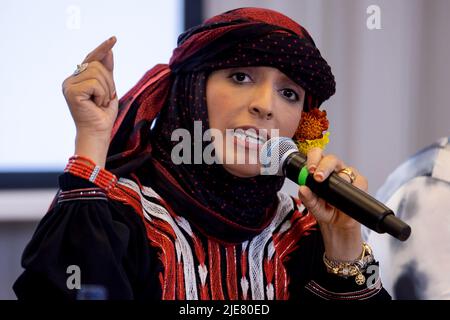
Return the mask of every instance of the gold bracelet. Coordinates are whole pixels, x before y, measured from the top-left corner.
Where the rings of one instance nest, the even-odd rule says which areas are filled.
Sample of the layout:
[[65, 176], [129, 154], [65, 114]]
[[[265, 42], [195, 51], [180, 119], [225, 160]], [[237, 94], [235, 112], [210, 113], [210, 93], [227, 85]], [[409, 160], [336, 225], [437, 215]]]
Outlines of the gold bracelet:
[[343, 277], [355, 276], [355, 282], [359, 285], [365, 284], [365, 277], [363, 273], [366, 269], [368, 265], [374, 261], [372, 250], [367, 243], [363, 242], [362, 247], [362, 252], [360, 258], [353, 261], [341, 261], [331, 260], [327, 258], [325, 252], [323, 255], [323, 261], [326, 267], [328, 272]]

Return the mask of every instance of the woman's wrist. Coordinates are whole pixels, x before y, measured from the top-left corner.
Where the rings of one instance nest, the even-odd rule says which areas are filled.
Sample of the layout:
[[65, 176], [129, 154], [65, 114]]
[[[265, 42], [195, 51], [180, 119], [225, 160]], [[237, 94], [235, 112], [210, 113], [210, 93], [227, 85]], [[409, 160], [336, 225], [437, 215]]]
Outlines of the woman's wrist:
[[330, 226], [321, 226], [321, 230], [325, 248], [325, 254], [327, 258], [331, 260], [342, 261], [353, 261], [359, 258], [361, 254], [362, 246], [363, 242], [361, 232], [361, 228], [359, 224], [357, 227], [349, 229], [342, 229], [334, 228]]
[[79, 155], [73, 155], [69, 160], [64, 171], [69, 173], [73, 175], [87, 180], [91, 182], [101, 188], [107, 191], [114, 187], [117, 182], [117, 177], [112, 173], [106, 170], [102, 169], [91, 159], [85, 156]]
[[101, 168], [105, 168], [106, 159], [109, 146], [110, 138], [109, 136], [102, 135], [98, 134], [98, 135], [80, 132], [77, 132], [75, 143], [75, 154], [87, 157], [91, 159], [95, 164]]

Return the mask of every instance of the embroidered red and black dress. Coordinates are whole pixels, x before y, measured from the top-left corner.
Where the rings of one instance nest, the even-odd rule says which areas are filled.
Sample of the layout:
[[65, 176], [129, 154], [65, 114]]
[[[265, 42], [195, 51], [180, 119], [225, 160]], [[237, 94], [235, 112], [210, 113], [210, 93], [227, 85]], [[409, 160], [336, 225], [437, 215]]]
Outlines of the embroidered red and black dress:
[[223, 299], [227, 300], [330, 299], [345, 300], [366, 299], [377, 300], [390, 298], [378, 279], [370, 287], [357, 285], [353, 277], [344, 278], [328, 273], [322, 260], [324, 249], [321, 234], [314, 219], [298, 200], [281, 192], [277, 194], [278, 202], [273, 220], [257, 235], [240, 243], [228, 244], [206, 236], [184, 218], [167, 208], [167, 203], [153, 189], [131, 179], [123, 178], [119, 180], [120, 188], [113, 189], [109, 194], [87, 181], [65, 172], [60, 178], [61, 190], [53, 207], [41, 222], [23, 257], [24, 272], [16, 282], [14, 288], [19, 299], [76, 299], [79, 291], [67, 286], [68, 266], [78, 266], [81, 271], [81, 286], [88, 285], [102, 286], [108, 299], [154, 300], [159, 299]]

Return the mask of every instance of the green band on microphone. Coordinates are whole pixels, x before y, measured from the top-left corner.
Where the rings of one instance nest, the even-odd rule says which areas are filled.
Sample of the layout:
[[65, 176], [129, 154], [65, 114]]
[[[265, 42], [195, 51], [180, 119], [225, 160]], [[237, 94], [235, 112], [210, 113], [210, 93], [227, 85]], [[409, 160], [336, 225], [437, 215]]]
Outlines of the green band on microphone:
[[306, 180], [309, 174], [308, 170], [306, 166], [303, 166], [299, 173], [298, 178], [298, 184], [302, 186], [306, 184]]

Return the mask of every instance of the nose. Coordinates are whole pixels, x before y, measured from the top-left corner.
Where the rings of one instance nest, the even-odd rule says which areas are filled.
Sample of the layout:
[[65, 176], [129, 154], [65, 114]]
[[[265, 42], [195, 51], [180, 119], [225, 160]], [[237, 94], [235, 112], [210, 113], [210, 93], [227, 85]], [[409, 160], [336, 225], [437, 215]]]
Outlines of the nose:
[[249, 106], [249, 111], [251, 114], [263, 119], [271, 119], [273, 116], [273, 111], [274, 99], [272, 90], [272, 86], [269, 84], [264, 84], [254, 91], [253, 99]]

